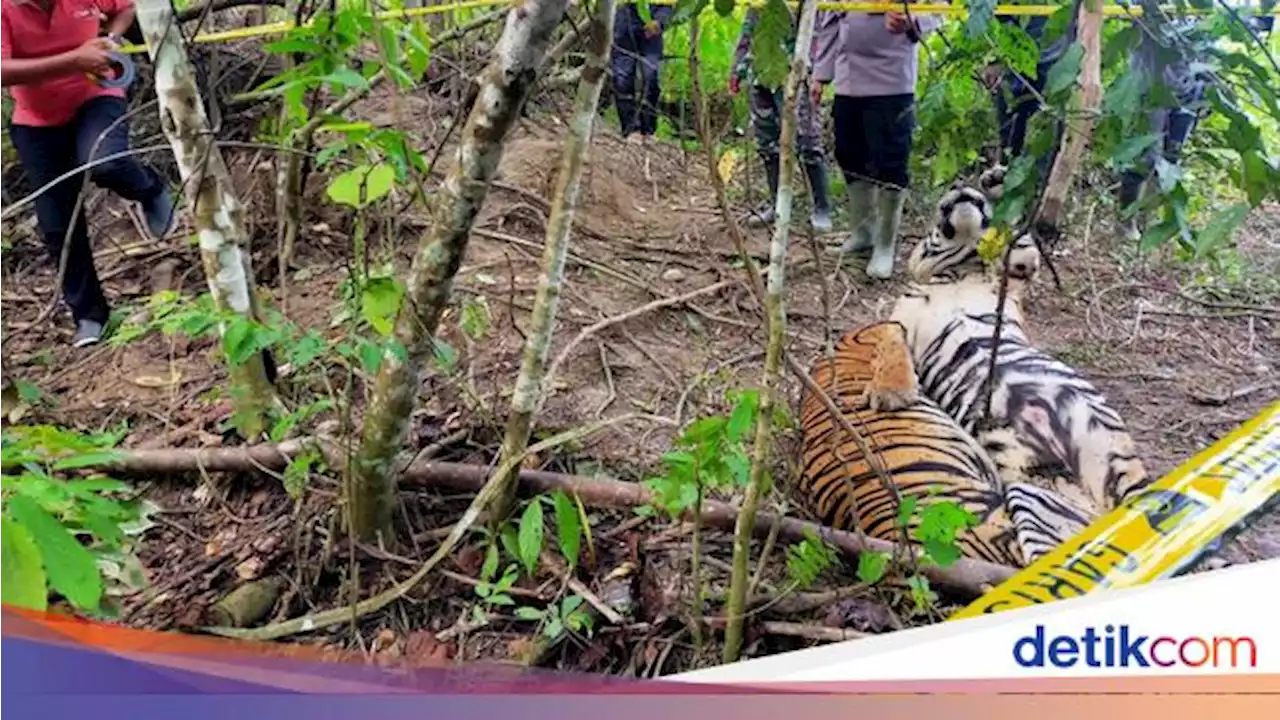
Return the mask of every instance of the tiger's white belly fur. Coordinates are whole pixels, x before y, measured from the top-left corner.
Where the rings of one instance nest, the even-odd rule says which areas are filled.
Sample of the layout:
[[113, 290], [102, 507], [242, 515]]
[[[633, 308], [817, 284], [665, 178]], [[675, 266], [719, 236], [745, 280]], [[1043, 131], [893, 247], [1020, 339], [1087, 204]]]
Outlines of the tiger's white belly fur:
[[890, 318], [904, 326], [921, 390], [988, 448], [1009, 485], [1029, 481], [1030, 464], [1048, 466], [1051, 489], [1090, 516], [1106, 512], [1150, 481], [1122, 421], [1097, 388], [1071, 368], [1033, 346], [1025, 335], [1019, 288], [1012, 288], [1007, 298], [992, 394], [992, 427], [1008, 429], [1004, 439], [977, 426], [985, 414], [985, 391], [993, 343], [998, 286], [982, 277], [972, 275], [961, 280], [914, 284], [896, 303]]

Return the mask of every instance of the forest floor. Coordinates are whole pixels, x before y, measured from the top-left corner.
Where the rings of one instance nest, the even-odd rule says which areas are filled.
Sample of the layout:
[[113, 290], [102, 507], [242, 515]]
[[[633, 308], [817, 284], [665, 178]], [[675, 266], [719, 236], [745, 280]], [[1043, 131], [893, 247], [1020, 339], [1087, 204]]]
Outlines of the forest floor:
[[[670, 144], [630, 145], [602, 126], [591, 148], [551, 358], [591, 325], [663, 299], [712, 289], [585, 336], [560, 364], [537, 422], [538, 437], [605, 417], [638, 412], [677, 421], [727, 411], [725, 390], [752, 387], [760, 380], [764, 340], [756, 309], [715, 204], [703, 157]], [[1123, 416], [1152, 475], [1163, 475], [1280, 397], [1280, 206], [1259, 208], [1237, 234], [1241, 273], [1211, 278], [1162, 252], [1142, 257], [1114, 239], [1108, 190], [1087, 180], [1080, 187], [1068, 238], [1055, 263], [1063, 290], [1044, 277], [1033, 289], [1026, 308], [1035, 342], [1095, 381]], [[240, 582], [277, 575], [288, 583], [273, 615], [277, 620], [348, 603], [348, 543], [334, 532], [338, 479], [316, 475], [299, 503], [290, 499], [275, 479], [247, 476], [213, 485], [198, 478], [156, 478], [142, 488], [161, 509], [141, 548], [149, 586], [122, 601], [121, 623], [155, 630], [190, 630], [207, 623], [208, 607]], [[501, 170], [473, 233], [440, 336], [459, 350], [458, 372], [428, 377], [411, 432], [409, 451], [448, 439], [437, 458], [488, 465], [495, 454], [538, 280], [542, 241], [564, 132], [562, 123], [541, 117], [523, 122], [508, 144]], [[215, 392], [226, 378], [211, 341], [152, 335], [118, 347], [71, 350], [69, 319], [60, 307], [50, 320], [36, 322], [54, 294], [54, 275], [30, 229], [10, 236], [3, 267], [7, 371], [38, 386], [47, 398], [24, 419], [95, 431], [128, 423], [127, 447], [220, 445], [229, 406]], [[598, 593], [607, 574], [630, 561], [635, 569], [636, 611], [623, 625], [598, 624], [593, 639], [575, 637], [541, 654], [540, 665], [572, 670], [653, 676], [718, 662], [717, 640], [697, 653], [678, 618], [688, 603], [689, 528], [684, 524], [591, 509], [594, 556], [577, 577]], [[306, 644], [366, 650], [388, 660], [503, 660], [528, 654], [535, 624], [495, 612], [483, 626], [473, 622], [474, 584], [483, 559], [483, 539], [473, 535], [421, 589], [360, 622], [289, 638]], [[799, 232], [792, 241], [787, 295], [788, 351], [806, 364], [820, 355], [828, 332], [840, 334], [885, 316], [901, 283], [870, 284], [856, 263], [833, 276], [831, 254], [814, 263], [814, 245]], [[90, 205], [100, 273], [113, 306], [126, 318], [160, 289], [195, 295], [205, 290], [198, 252], [180, 234], [158, 243], [143, 239], [120, 200], [98, 192]], [[872, 633], [921, 622], [901, 588], [860, 588], [848, 562], [805, 592], [749, 621], [747, 655], [767, 654], [812, 644], [785, 628], [842, 627]], [[288, 318], [337, 338], [332, 321], [350, 253], [351, 218], [323, 200], [323, 179], [314, 177], [296, 271], [288, 278]], [[570, 450], [537, 459], [539, 468], [636, 482], [655, 471], [675, 432], [664, 424], [638, 421], [605, 429]], [[358, 547], [362, 597], [409, 575], [459, 515], [471, 497], [416, 486], [402, 493], [406, 544], [395, 552]], [[270, 163], [251, 150], [224, 150], [252, 218], [254, 268], [268, 296], [278, 304]], [[1217, 565], [1280, 557], [1280, 512], [1266, 513], [1217, 553]], [[402, 272], [428, 219], [416, 210], [396, 217], [393, 234], [370, 239]], [[731, 548], [729, 534], [709, 531], [703, 539], [709, 598], [725, 592]], [[561, 579], [545, 571], [516, 583], [519, 602], [547, 602], [563, 590]], [[912, 201], [898, 262], [929, 226], [931, 197]], [[476, 339], [459, 331], [460, 300], [485, 302], [492, 321]], [[794, 432], [780, 439], [781, 479], [793, 477], [798, 444]], [[775, 549], [760, 585], [765, 593], [782, 584], [786, 561]], [[409, 96], [395, 112], [439, 119], [432, 103]], [[767, 230], [751, 230], [750, 243], [761, 258], [767, 253]], [[801, 499], [776, 493], [791, 515], [807, 517]], [[386, 107], [373, 100], [360, 113], [377, 124]], [[446, 121], [431, 120], [422, 135], [441, 137]], [[783, 389], [795, 409], [799, 387], [787, 377]], [[453, 158], [445, 152], [436, 179]]]

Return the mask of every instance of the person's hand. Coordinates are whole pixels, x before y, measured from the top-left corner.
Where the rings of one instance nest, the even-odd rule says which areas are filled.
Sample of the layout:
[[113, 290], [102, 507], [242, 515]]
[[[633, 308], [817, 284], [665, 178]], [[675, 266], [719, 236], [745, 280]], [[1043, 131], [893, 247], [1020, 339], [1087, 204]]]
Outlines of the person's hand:
[[811, 101], [816, 105], [820, 104], [823, 92], [825, 88], [823, 83], [815, 80], [811, 84], [809, 89]]
[[655, 21], [651, 20], [644, 25], [644, 33], [646, 38], [653, 38], [659, 35], [661, 31], [659, 24]]
[[731, 75], [729, 78], [728, 88], [731, 96], [736, 96], [740, 90], [740, 78], [736, 75]]
[[904, 13], [896, 12], [887, 12], [885, 15], [885, 25], [887, 30], [893, 34], [903, 34], [910, 28], [911, 22]]
[[115, 49], [113, 44], [105, 38], [94, 38], [72, 51], [71, 60], [73, 68], [78, 71], [99, 76], [108, 75], [111, 71], [112, 62], [109, 54]]

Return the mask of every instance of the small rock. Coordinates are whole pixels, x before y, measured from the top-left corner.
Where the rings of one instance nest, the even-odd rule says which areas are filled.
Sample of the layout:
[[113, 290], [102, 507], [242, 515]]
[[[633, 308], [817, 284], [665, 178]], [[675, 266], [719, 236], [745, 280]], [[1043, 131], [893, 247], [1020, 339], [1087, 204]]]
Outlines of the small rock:
[[680, 282], [686, 278], [684, 271], [678, 268], [671, 268], [662, 273], [661, 279], [668, 282]]
[[264, 564], [260, 557], [253, 557], [237, 565], [235, 571], [238, 577], [246, 581], [255, 579], [259, 577]]

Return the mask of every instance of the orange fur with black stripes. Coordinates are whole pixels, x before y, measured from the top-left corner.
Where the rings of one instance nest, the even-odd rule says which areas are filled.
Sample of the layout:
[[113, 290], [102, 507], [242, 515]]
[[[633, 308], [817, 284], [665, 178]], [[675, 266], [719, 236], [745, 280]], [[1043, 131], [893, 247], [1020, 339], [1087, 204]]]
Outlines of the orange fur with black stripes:
[[[939, 501], [953, 501], [976, 516], [980, 524], [959, 534], [958, 545], [967, 556], [1015, 567], [1025, 565], [1025, 558], [1004, 508], [1005, 494], [993, 463], [978, 443], [935, 403], [919, 395], [903, 327], [893, 322], [873, 324], [844, 336], [836, 347], [833, 360], [821, 359], [810, 372], [817, 384], [825, 390], [852, 426], [860, 432], [902, 498], [916, 498], [918, 508]], [[869, 536], [893, 542], [899, 538], [897, 500], [851, 436], [834, 420], [819, 396], [807, 392], [801, 403], [803, 451], [802, 491], [825, 524], [842, 529], [862, 528]], [[919, 524], [920, 512], [912, 513], [911, 525]], [[884, 399], [893, 408], [882, 409]]]

